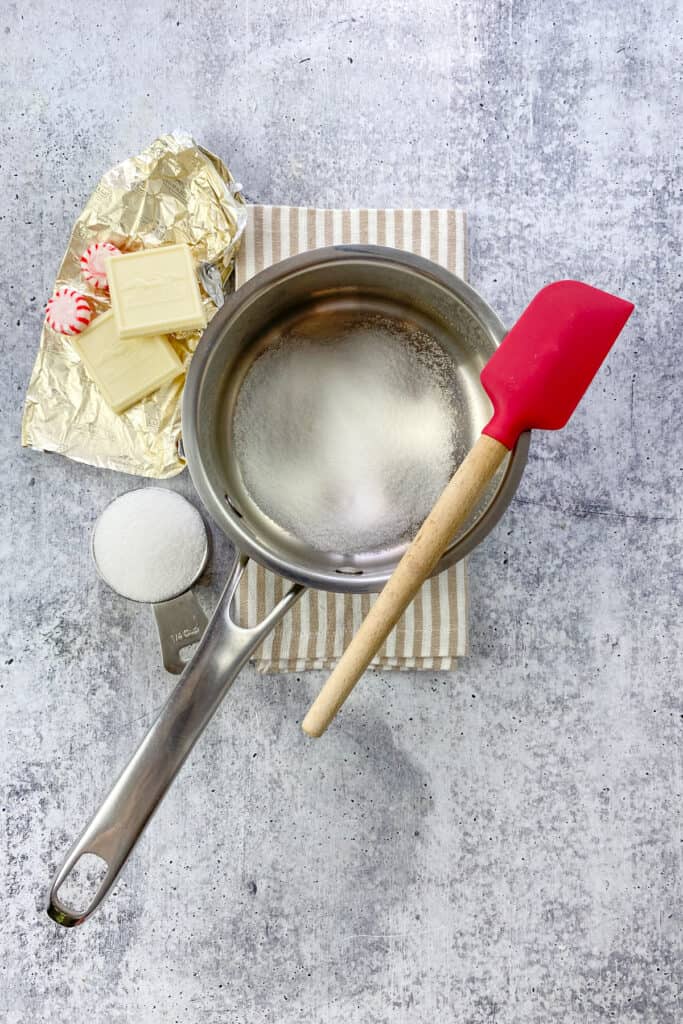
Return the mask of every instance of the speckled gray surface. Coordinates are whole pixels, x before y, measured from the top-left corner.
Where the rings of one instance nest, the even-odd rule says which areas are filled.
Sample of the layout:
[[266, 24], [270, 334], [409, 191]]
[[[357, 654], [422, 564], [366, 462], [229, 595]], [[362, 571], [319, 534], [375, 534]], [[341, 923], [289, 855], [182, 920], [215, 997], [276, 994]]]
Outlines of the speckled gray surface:
[[[681, 533], [681, 207], [680, 202], [681, 2], [407, 3], [222, 3], [3, 5], [0, 115], [3, 599], [0, 887], [4, 918], [0, 941], [0, 1018], [10, 1024], [63, 1020], [97, 1024], [433, 1021], [536, 1024], [604, 1021], [674, 1024], [681, 1019]], [[159, 667], [150, 613], [113, 597], [95, 580], [86, 542], [96, 512], [133, 481], [18, 448], [20, 411], [47, 295], [73, 218], [102, 170], [175, 126], [186, 126], [228, 162], [254, 200], [291, 203], [463, 205], [470, 213], [471, 279], [509, 322], [543, 282], [575, 275], [632, 298], [638, 309], [581, 410], [564, 434], [536, 439], [526, 477], [505, 521], [472, 559], [472, 657], [451, 675], [370, 677], [324, 742], [306, 742], [297, 724], [323, 678], [241, 678], [140, 844], [112, 899], [83, 929], [62, 931], [43, 914], [45, 891], [54, 868], [172, 685]], [[229, 562], [228, 546], [219, 539], [204, 601], [211, 605]]]

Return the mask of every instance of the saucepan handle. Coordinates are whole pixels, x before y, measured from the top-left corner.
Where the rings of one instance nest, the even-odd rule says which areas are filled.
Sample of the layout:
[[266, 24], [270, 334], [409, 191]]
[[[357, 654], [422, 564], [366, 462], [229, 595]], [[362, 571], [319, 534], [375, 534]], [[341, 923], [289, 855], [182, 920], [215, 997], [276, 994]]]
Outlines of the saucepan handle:
[[[121, 775], [80, 837], [71, 849], [55, 877], [49, 893], [48, 913], [56, 922], [68, 927], [80, 924], [89, 917], [106, 896], [142, 832], [198, 739], [241, 669], [252, 653], [301, 595], [303, 586], [295, 584], [265, 618], [256, 626], [247, 628], [236, 624], [231, 614], [234, 596], [248, 560], [241, 556], [236, 562], [213, 616], [197, 649], [159, 715]], [[102, 859], [104, 873], [96, 892], [85, 909], [74, 909], [59, 898], [59, 891], [85, 853]]]

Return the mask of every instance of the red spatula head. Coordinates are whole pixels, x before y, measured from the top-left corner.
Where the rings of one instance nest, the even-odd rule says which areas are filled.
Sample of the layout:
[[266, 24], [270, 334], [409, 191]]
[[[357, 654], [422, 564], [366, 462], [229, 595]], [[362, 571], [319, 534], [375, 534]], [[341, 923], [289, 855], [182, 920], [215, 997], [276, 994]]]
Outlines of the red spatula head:
[[580, 282], [568, 280], [552, 283], [538, 293], [509, 332], [481, 373], [481, 381], [494, 406], [494, 415], [483, 431], [512, 450], [522, 431], [533, 428], [558, 429], [565, 426], [634, 308], [632, 303]]

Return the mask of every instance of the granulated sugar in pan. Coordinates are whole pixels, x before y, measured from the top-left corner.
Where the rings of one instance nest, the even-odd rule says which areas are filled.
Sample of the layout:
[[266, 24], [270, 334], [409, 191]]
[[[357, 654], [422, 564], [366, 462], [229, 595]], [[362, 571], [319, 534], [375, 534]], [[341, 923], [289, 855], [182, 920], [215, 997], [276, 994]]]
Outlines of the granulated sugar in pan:
[[232, 441], [247, 490], [261, 509], [287, 531], [322, 550], [349, 553], [385, 547], [409, 538], [421, 525], [464, 453], [457, 448], [457, 413], [452, 397], [453, 364], [433, 338], [413, 329], [397, 329], [396, 322], [375, 316], [345, 331], [342, 340], [297, 339], [294, 330], [285, 343], [266, 351], [250, 368], [237, 398]]

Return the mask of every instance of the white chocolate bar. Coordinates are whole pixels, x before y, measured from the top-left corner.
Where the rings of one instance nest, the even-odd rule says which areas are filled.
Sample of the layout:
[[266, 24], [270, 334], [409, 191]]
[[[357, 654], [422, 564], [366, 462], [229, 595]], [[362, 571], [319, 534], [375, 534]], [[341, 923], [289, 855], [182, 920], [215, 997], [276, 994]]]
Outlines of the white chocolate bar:
[[120, 413], [177, 377], [184, 372], [183, 364], [168, 340], [160, 336], [152, 336], [122, 340], [118, 333], [113, 312], [108, 311], [94, 320], [90, 327], [70, 340], [90, 375], [98, 387], [104, 399], [116, 413]]
[[189, 247], [184, 244], [162, 246], [131, 253], [111, 256], [106, 261], [107, 275], [113, 311], [120, 337], [124, 339], [204, 328], [206, 321], [193, 260]]

